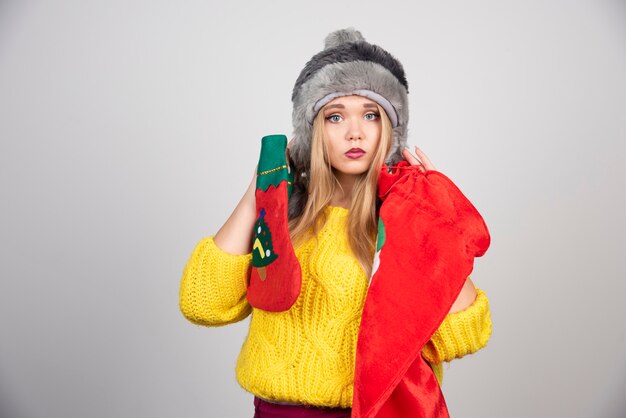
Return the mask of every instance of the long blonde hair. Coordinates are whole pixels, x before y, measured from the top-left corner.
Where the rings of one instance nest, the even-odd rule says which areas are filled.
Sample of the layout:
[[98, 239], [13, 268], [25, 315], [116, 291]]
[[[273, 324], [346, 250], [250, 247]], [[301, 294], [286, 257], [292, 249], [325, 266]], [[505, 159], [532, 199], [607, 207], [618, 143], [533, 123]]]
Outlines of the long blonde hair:
[[[347, 226], [348, 240], [351, 250], [368, 277], [371, 273], [377, 228], [377, 215], [376, 211], [377, 185], [380, 169], [391, 146], [393, 133], [391, 123], [384, 110], [378, 105], [378, 110], [381, 120], [381, 138], [370, 168], [356, 179], [353, 189]], [[330, 202], [335, 192], [340, 186], [333, 172], [328, 155], [323, 126], [325, 118], [322, 108], [314, 119], [313, 127], [310, 168], [310, 172], [308, 180], [308, 197], [301, 215], [289, 221], [289, 227], [292, 242], [297, 245], [312, 235], [316, 235], [326, 222], [324, 209]]]

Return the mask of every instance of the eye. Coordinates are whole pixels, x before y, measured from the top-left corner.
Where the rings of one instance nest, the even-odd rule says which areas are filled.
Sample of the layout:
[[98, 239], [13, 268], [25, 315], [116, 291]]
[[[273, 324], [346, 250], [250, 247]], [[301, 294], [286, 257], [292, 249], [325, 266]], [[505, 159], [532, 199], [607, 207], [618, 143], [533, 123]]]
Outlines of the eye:
[[374, 112], [369, 112], [371, 113], [368, 113], [363, 117], [367, 120], [374, 121], [372, 120], [377, 120], [380, 116], [379, 114]]
[[341, 116], [337, 114], [334, 114], [327, 117], [325, 118], [329, 121], [334, 123], [342, 121], [341, 120]]

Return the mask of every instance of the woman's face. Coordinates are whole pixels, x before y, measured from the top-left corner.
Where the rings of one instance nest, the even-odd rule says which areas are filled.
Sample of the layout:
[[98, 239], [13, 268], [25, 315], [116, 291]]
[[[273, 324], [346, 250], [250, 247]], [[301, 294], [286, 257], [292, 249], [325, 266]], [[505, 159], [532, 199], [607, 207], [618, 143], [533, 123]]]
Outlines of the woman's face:
[[354, 95], [336, 98], [320, 110], [324, 115], [324, 135], [331, 166], [335, 169], [335, 174], [339, 176], [356, 176], [369, 170], [380, 142], [382, 126], [381, 119], [376, 102], [364, 97]]

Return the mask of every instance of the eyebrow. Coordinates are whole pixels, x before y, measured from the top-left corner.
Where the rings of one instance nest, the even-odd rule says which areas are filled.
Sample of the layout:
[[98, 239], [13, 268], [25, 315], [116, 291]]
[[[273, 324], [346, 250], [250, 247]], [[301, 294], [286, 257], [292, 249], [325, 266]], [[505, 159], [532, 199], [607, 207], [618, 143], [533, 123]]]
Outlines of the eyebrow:
[[[336, 108], [345, 109], [345, 106], [342, 104], [333, 104], [326, 106], [325, 110]], [[365, 108], [377, 108], [377, 105], [374, 103], [364, 103], [363, 106]]]

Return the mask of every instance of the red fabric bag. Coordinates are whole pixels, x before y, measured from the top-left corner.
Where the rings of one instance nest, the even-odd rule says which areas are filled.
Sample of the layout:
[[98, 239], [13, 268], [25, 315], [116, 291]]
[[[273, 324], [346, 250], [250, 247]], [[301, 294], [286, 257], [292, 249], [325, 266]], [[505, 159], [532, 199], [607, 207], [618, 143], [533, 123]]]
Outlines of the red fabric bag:
[[357, 346], [352, 417], [384, 418], [411, 417], [449, 417], [442, 392], [432, 370], [421, 355], [421, 351], [447, 315], [473, 268], [474, 258], [485, 254], [490, 242], [489, 232], [480, 214], [455, 185], [442, 173], [435, 171], [421, 172], [418, 167], [402, 162], [393, 167], [383, 166], [379, 182], [379, 196], [383, 200], [380, 210], [377, 260], [363, 311]]

